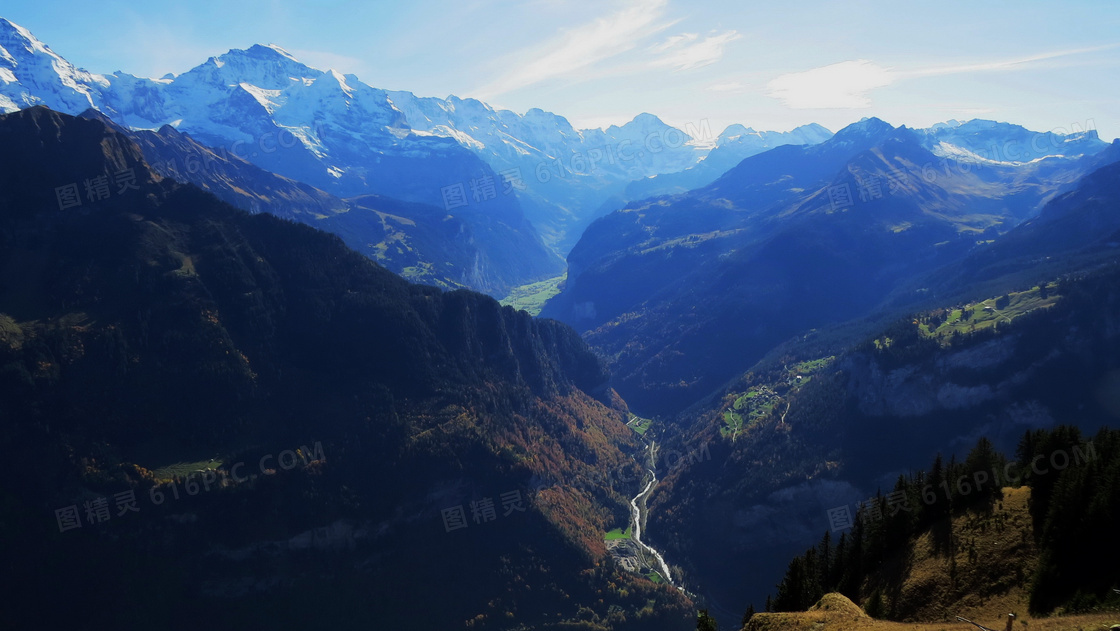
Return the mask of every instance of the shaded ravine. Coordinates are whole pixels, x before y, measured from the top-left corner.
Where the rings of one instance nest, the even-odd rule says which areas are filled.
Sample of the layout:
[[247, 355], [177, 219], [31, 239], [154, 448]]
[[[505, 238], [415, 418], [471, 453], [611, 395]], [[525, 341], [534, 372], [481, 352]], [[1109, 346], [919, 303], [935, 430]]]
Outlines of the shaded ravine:
[[[639, 504], [643, 507], [655, 486], [657, 479], [654, 469], [650, 468], [651, 480], [641, 492], [631, 500], [631, 504], [633, 524], [631, 538], [640, 548], [645, 550], [657, 559], [659, 566], [658, 571], [670, 585], [675, 586], [667, 565], [662, 555], [655, 549], [641, 540], [642, 516]], [[655, 443], [651, 443], [650, 448], [651, 459], [655, 449]]]

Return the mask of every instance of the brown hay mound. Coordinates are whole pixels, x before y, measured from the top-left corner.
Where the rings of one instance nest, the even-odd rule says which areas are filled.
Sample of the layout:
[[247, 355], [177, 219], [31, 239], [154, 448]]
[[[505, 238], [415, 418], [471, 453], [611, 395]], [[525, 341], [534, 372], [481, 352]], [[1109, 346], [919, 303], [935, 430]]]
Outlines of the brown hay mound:
[[845, 614], [855, 617], [868, 617], [861, 608], [846, 597], [838, 593], [830, 593], [823, 596], [809, 611], [813, 612], [820, 611]]

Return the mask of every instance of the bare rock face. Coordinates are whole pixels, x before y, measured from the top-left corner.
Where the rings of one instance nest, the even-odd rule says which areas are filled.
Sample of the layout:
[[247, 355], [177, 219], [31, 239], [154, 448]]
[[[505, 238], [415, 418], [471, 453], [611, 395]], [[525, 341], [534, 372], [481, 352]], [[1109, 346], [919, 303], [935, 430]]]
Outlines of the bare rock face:
[[861, 412], [874, 416], [919, 417], [939, 410], [956, 410], [972, 408], [999, 397], [1003, 390], [1023, 381], [1035, 367], [1028, 364], [1013, 372], [1010, 377], [997, 384], [962, 385], [956, 382], [954, 375], [963, 372], [990, 369], [1002, 366], [1014, 357], [1018, 343], [1016, 336], [1005, 336], [974, 346], [941, 354], [935, 360], [889, 368], [870, 358], [855, 356], [847, 361], [845, 367], [851, 375], [850, 387], [857, 393]]

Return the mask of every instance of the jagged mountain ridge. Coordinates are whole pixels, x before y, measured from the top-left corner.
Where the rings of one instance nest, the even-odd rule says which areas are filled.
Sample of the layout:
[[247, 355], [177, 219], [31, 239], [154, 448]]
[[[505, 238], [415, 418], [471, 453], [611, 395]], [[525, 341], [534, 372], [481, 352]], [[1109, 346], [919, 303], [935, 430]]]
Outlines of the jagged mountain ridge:
[[[463, 186], [467, 210], [502, 214], [517, 222], [516, 200], [547, 244], [566, 254], [591, 220], [617, 207], [620, 200], [704, 186], [744, 157], [780, 143], [815, 144], [829, 138], [829, 131], [811, 124], [786, 133], [759, 132], [734, 124], [714, 139], [704, 120], [676, 130], [648, 113], [606, 130], [575, 130], [563, 117], [535, 109], [520, 115], [467, 98], [421, 98], [407, 92], [389, 92], [368, 86], [353, 76], [310, 68], [279, 47], [257, 45], [245, 50], [232, 50], [178, 76], [147, 80], [120, 72], [100, 76], [75, 68], [24, 29], [5, 20], [0, 23], [6, 53], [0, 59], [6, 70], [0, 77], [0, 111], [41, 103], [75, 115], [93, 106], [129, 128], [156, 130], [169, 123], [211, 147], [222, 148], [278, 174], [307, 183], [340, 197], [375, 194], [444, 207], [446, 187]], [[943, 143], [945, 152], [974, 155], [996, 139], [1026, 138], [1024, 129], [990, 121], [952, 122], [929, 130], [930, 142]], [[520, 185], [508, 195], [490, 196], [485, 187], [475, 200], [471, 182], [513, 178], [516, 169]], [[1048, 135], [1041, 146], [1048, 154], [1092, 149], [1096, 137], [1088, 131], [1080, 143], [1055, 143], [1056, 135]], [[1041, 155], [1039, 147], [1027, 147], [1022, 157]], [[653, 176], [667, 176], [672, 185], [662, 187]]]
[[517, 168], [526, 186], [518, 193], [528, 215], [549, 242], [564, 254], [570, 249], [588, 223], [604, 212], [602, 207], [610, 198], [621, 194], [629, 182], [658, 174], [684, 170], [704, 157], [711, 132], [705, 121], [686, 131], [669, 126], [651, 114], [640, 114], [624, 125], [600, 129], [577, 130], [563, 117], [535, 108], [528, 111], [522, 116], [507, 110], [496, 110], [480, 101], [450, 96], [446, 99], [416, 97], [410, 92], [391, 92], [390, 97], [414, 129], [458, 140], [476, 152], [498, 172]]
[[[518, 216], [518, 196], [524, 196], [543, 212], [581, 218], [601, 204], [602, 188], [611, 183], [619, 190], [631, 179], [668, 169], [682, 169], [701, 157], [697, 148], [687, 144], [689, 137], [675, 130], [667, 148], [660, 138], [653, 151], [642, 150], [647, 137], [671, 129], [652, 116], [643, 115], [619, 129], [575, 131], [563, 118], [534, 109], [522, 117], [507, 111], [498, 112], [474, 100], [419, 99], [404, 92], [391, 93], [365, 85], [355, 76], [310, 68], [276, 45], [256, 46], [214, 57], [181, 75], [152, 80], [119, 72], [101, 76], [77, 69], [20, 26], [0, 21], [6, 52], [0, 59], [7, 71], [0, 75], [0, 108], [6, 111], [41, 103], [75, 115], [92, 106], [129, 128], [154, 130], [169, 124], [211, 147], [222, 148], [265, 169], [314, 186], [340, 197], [377, 194], [439, 206], [450, 205], [444, 189], [461, 185], [465, 190], [467, 211]], [[633, 139], [636, 148], [629, 160], [594, 157]], [[546, 169], [552, 168], [556, 181], [543, 191], [532, 190], [546, 184]], [[518, 190], [492, 195], [487, 186], [502, 191], [506, 182], [515, 183]], [[499, 175], [498, 171], [520, 166], [520, 174]], [[394, 100], [416, 120], [413, 128]], [[474, 182], [489, 181], [475, 197]], [[535, 214], [535, 221], [566, 221]], [[581, 152], [587, 153], [573, 164], [572, 155]], [[580, 165], [590, 159], [599, 165]]]
[[[603, 204], [622, 193], [629, 182], [658, 174], [681, 171], [699, 162], [716, 139], [705, 121], [695, 121], [678, 130], [647, 113], [622, 126], [576, 131], [565, 118], [535, 108], [522, 115], [493, 108], [474, 99], [421, 98], [407, 92], [389, 92], [372, 88], [353, 76], [309, 68], [278, 46], [255, 46], [217, 56], [183, 74], [156, 79], [140, 78], [121, 72], [101, 76], [75, 68], [23, 28], [3, 20], [0, 25], [7, 51], [0, 61], [6, 71], [0, 75], [0, 112], [41, 103], [75, 115], [92, 106], [129, 128], [156, 130], [168, 123], [209, 146], [225, 150], [273, 172], [309, 184], [340, 197], [374, 193], [443, 207], [445, 187], [463, 185], [469, 206], [488, 213], [512, 212], [511, 200], [519, 200], [530, 220], [551, 246], [566, 253], [589, 222], [606, 211]], [[491, 177], [499, 185], [516, 175], [518, 187], [507, 196], [474, 199], [470, 183]]]
[[708, 185], [744, 159], [781, 145], [813, 145], [826, 141], [833, 135], [830, 131], [816, 123], [798, 127], [788, 132], [759, 131], [740, 125], [733, 125], [724, 130], [716, 140], [715, 146], [700, 163], [678, 172], [662, 174], [635, 181], [627, 186], [624, 196], [625, 200], [638, 200], [655, 196], [681, 193]]
[[1070, 130], [1054, 130], [1042, 133], [1029, 130], [1022, 126], [981, 119], [974, 119], [966, 122], [951, 121], [936, 125], [923, 131], [926, 137], [925, 146], [941, 155], [966, 157], [984, 161], [1010, 163], [1024, 163], [1043, 158], [1055, 156], [1071, 157], [1096, 154], [1108, 144], [1101, 140], [1095, 129], [1078, 129], [1092, 125], [1092, 120], [1083, 125], [1072, 125]]
[[[215, 57], [177, 77], [154, 80], [137, 78], [121, 72], [102, 76], [78, 70], [22, 28], [3, 20], [4, 54], [1, 58], [0, 93], [8, 95], [4, 111], [41, 103], [75, 115], [93, 107], [122, 125], [138, 130], [158, 130], [169, 126], [212, 149], [213, 154], [243, 159], [261, 168], [343, 198], [373, 194], [435, 206], [465, 220], [473, 235], [438, 229], [432, 234], [448, 234], [467, 242], [459, 248], [475, 254], [466, 258], [433, 256], [408, 267], [424, 268], [418, 277], [452, 277], [453, 281], [503, 296], [511, 287], [560, 275], [564, 262], [546, 247], [521, 210], [513, 189], [488, 165], [455, 140], [411, 131], [401, 112], [393, 107], [385, 91], [369, 87], [353, 77], [307, 67], [278, 46], [257, 46]], [[499, 244], [516, 244], [517, 265], [502, 261]], [[367, 246], [383, 241], [377, 232], [355, 236]], [[454, 204], [448, 202], [455, 189], [459, 194]]]
[[187, 135], [167, 125], [156, 131], [126, 129], [92, 108], [81, 117], [96, 118], [131, 138], [140, 147], [154, 171], [179, 181], [193, 184], [246, 211], [267, 213], [297, 221], [339, 235], [350, 247], [412, 281], [448, 288], [466, 287], [499, 297], [526, 278], [545, 277], [558, 272], [555, 256], [539, 261], [539, 241], [524, 220], [513, 225], [488, 213], [451, 214], [440, 208], [373, 195], [342, 199], [303, 183], [275, 175], [235, 156], [206, 147]]
[[[411, 134], [400, 112], [391, 106], [385, 93], [332, 72], [316, 70], [300, 63], [280, 47], [259, 45], [218, 56], [174, 78], [144, 79], [118, 72], [111, 75], [96, 75], [77, 69], [24, 29], [5, 20], [0, 24], [8, 69], [5, 91], [10, 101], [24, 107], [40, 103], [75, 115], [92, 106], [129, 128], [158, 129], [168, 123], [213, 147], [223, 147], [271, 171], [341, 195], [367, 193], [369, 183], [380, 183], [383, 176], [369, 163], [374, 156], [355, 156], [358, 141], [365, 143], [366, 151], [375, 146], [386, 157], [412, 162], [416, 157], [465, 160], [462, 173], [444, 171], [443, 178], [463, 174], [478, 167], [454, 141]], [[331, 137], [341, 126], [362, 121], [358, 138]], [[438, 191], [422, 193], [427, 201], [438, 201]], [[75, 108], [73, 92], [84, 97]], [[361, 162], [347, 166], [348, 159]], [[422, 168], [414, 179], [422, 179]]]

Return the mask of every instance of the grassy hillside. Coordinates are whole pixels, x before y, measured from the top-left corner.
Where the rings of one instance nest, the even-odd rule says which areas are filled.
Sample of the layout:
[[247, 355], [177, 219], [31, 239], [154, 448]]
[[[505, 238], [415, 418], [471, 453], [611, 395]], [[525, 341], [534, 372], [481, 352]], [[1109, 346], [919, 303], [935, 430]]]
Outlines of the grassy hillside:
[[859, 506], [854, 522], [835, 543], [827, 532], [819, 544], [792, 560], [773, 600], [768, 597], [766, 610], [787, 612], [803, 610], [826, 592], [837, 591], [857, 601], [871, 617], [907, 622], [938, 622], [988, 615], [994, 610], [1045, 617], [1077, 613], [1120, 615], [1120, 599], [1114, 567], [1120, 555], [1113, 535], [1120, 494], [1116, 493], [1120, 433], [1106, 428], [1087, 438], [1074, 427], [1028, 431], [1018, 445], [1016, 461], [1008, 461], [982, 437], [961, 464], [938, 456], [930, 470], [899, 477], [892, 493], [881, 493]]
[[[939, 525], [920, 534], [904, 549], [888, 559], [878, 580], [867, 581], [863, 589], [872, 596], [875, 591], [885, 594], [883, 608], [895, 610], [897, 618], [910, 621], [953, 621], [957, 615], [973, 619], [995, 612], [1016, 612], [1026, 615], [1031, 577], [1039, 559], [1028, 506], [1030, 488], [1004, 488], [1004, 497], [989, 510], [975, 509], [953, 517], [950, 530]], [[947, 531], [953, 534], [947, 540], [941, 534]]]

